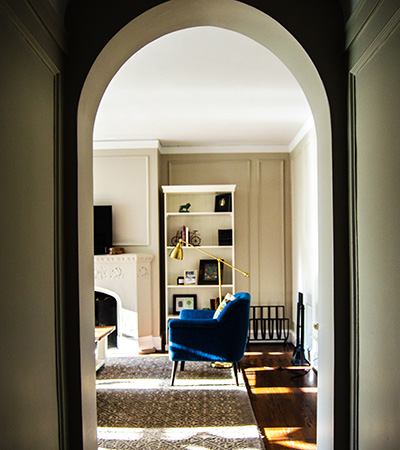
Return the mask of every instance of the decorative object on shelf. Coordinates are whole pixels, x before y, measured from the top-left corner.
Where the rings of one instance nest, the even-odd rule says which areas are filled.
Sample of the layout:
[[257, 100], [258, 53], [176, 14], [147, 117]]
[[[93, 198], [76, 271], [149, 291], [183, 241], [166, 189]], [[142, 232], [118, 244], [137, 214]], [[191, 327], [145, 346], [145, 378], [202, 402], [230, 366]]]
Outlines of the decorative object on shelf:
[[192, 310], [196, 309], [197, 305], [197, 295], [195, 294], [174, 294], [173, 297], [173, 314], [177, 314], [184, 309], [192, 309]]
[[124, 254], [125, 252], [123, 247], [110, 247], [109, 250], [109, 254], [111, 255]]
[[182, 230], [177, 230], [176, 234], [171, 238], [171, 245], [176, 246], [179, 241], [182, 237]]
[[197, 270], [185, 270], [184, 273], [184, 285], [196, 285], [197, 283]]
[[181, 213], [188, 213], [189, 211], [189, 207], [190, 209], [191, 205], [192, 204], [188, 203], [184, 205], [181, 205], [179, 211]]
[[196, 246], [200, 246], [201, 244], [201, 238], [199, 234], [198, 235], [198, 230], [194, 230], [193, 232], [189, 234], [189, 241], [191, 245]]
[[232, 246], [232, 241], [233, 243], [232, 236], [232, 229], [219, 229], [218, 232], [218, 245], [221, 246]]
[[[194, 246], [200, 246], [201, 244], [201, 238], [199, 234], [198, 235], [198, 230], [194, 230], [193, 232], [190, 232], [188, 227], [184, 226], [179, 231], [178, 229], [175, 235], [171, 238], [171, 245], [176, 246], [181, 238], [184, 242], [185, 241], [185, 237], [186, 235], [186, 240], [191, 244]], [[184, 237], [183, 234], [185, 234], [185, 235]]]
[[183, 258], [183, 254], [182, 243], [192, 247], [218, 261], [218, 276], [219, 296], [220, 300], [222, 298], [222, 294], [221, 263], [230, 267], [241, 274], [246, 277], [250, 277], [249, 273], [243, 271], [233, 266], [220, 258], [213, 255], [209, 253], [198, 247], [196, 247], [189, 243], [183, 242], [181, 238], [178, 243], [174, 249], [170, 253], [170, 258], [182, 260]]
[[206, 260], [202, 259], [199, 262], [199, 285], [218, 285], [219, 279], [219, 274], [222, 281], [223, 273], [223, 266], [221, 266], [221, 270], [220, 275], [218, 269], [218, 261], [214, 259], [210, 259]]
[[182, 276], [178, 276], [177, 279], [177, 285], [184, 285], [184, 277]]
[[231, 193], [224, 193], [226, 194], [222, 194], [216, 195], [215, 200], [215, 212], [231, 212], [232, 210], [232, 198]]

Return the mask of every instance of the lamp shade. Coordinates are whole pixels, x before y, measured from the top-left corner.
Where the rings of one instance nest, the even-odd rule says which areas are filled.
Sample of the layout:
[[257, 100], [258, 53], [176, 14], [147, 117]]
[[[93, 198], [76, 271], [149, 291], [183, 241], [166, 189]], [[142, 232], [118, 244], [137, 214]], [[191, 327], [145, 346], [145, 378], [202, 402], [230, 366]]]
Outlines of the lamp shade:
[[182, 243], [180, 240], [177, 245], [172, 250], [169, 256], [171, 258], [181, 260], [183, 259], [183, 257]]

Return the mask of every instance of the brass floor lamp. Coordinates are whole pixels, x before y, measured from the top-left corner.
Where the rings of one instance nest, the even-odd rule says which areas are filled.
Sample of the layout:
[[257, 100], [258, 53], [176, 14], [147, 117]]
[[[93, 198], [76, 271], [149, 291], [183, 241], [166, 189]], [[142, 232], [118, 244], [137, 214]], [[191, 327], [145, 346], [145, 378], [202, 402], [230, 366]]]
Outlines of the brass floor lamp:
[[[201, 252], [214, 259], [218, 261], [218, 276], [219, 298], [222, 302], [222, 290], [221, 267], [221, 263], [233, 269], [240, 273], [244, 276], [248, 278], [250, 277], [249, 273], [243, 271], [239, 269], [228, 263], [220, 258], [213, 255], [200, 248], [193, 245], [179, 238], [178, 244], [172, 250], [169, 256], [174, 259], [181, 260], [183, 259], [183, 251], [182, 244], [189, 246]], [[231, 363], [218, 362], [214, 362], [211, 366], [218, 368], [226, 368], [233, 367]]]

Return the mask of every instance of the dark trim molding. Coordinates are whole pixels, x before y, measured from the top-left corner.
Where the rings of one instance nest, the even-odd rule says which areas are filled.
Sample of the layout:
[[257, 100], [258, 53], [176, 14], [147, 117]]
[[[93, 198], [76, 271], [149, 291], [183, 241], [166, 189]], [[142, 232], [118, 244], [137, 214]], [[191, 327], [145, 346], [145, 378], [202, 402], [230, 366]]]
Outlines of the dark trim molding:
[[358, 275], [359, 271], [358, 248], [358, 219], [357, 196], [357, 157], [356, 134], [356, 77], [350, 73], [349, 80], [349, 176], [350, 232], [350, 256], [351, 286], [351, 355], [351, 378], [350, 382], [351, 396], [350, 412], [351, 416], [351, 449], [354, 450], [358, 449], [359, 411], [359, 290]]

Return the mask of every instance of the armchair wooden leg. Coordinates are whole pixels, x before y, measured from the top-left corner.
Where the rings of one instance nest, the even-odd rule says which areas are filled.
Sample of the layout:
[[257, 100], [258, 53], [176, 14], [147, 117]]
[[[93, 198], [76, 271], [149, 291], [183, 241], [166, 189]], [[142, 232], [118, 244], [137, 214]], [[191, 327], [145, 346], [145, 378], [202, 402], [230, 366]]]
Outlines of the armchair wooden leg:
[[171, 386], [175, 385], [174, 384], [175, 377], [178, 365], [178, 361], [173, 361], [173, 364], [171, 378]]
[[237, 386], [239, 386], [238, 375], [238, 364], [239, 363], [235, 362], [231, 365], [233, 365], [233, 369], [236, 383]]
[[183, 371], [184, 371], [185, 363], [185, 361], [181, 361], [181, 363], [180, 370]]

